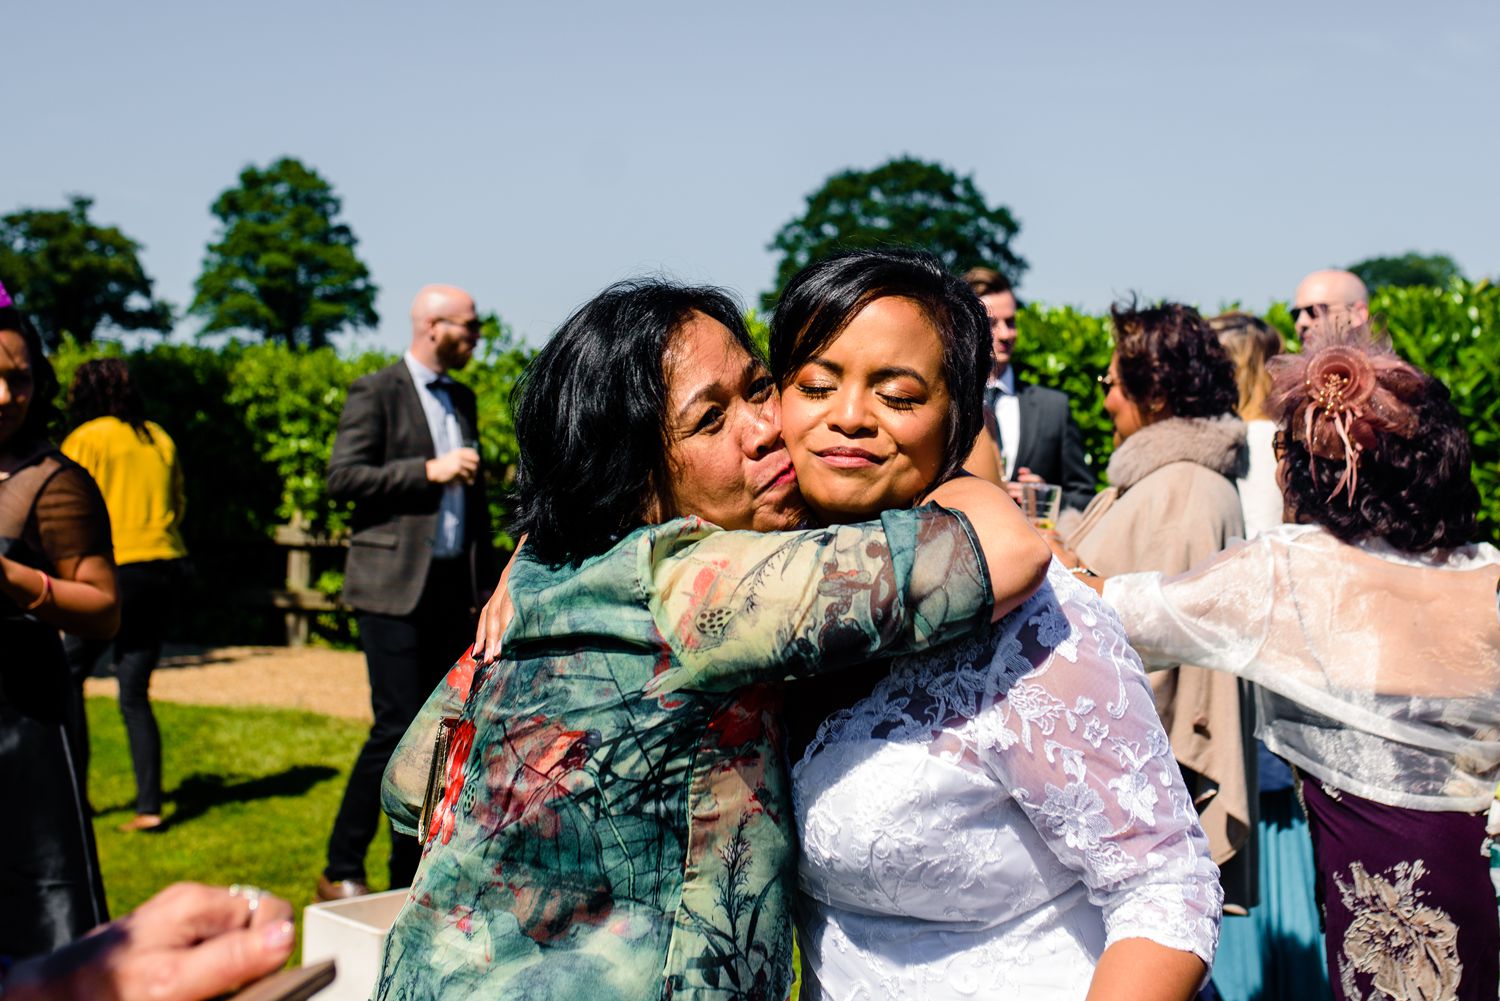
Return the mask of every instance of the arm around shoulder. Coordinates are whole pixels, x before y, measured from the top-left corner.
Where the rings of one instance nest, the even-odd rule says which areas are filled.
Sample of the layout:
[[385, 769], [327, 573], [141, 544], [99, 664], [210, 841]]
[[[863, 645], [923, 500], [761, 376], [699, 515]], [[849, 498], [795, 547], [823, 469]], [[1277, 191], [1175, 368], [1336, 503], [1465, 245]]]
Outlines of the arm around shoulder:
[[997, 621], [1031, 597], [1045, 580], [1052, 554], [1048, 545], [1032, 527], [1004, 489], [973, 476], [959, 476], [941, 484], [926, 499], [965, 515], [971, 526], [988, 571], [994, 602], [991, 621]]

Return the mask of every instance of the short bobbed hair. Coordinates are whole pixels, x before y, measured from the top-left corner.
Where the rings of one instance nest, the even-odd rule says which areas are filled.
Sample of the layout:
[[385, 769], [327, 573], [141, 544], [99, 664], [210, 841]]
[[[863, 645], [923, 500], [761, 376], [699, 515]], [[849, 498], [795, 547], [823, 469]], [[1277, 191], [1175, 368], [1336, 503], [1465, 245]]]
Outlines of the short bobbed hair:
[[46, 438], [50, 426], [56, 416], [55, 402], [59, 388], [55, 372], [47, 357], [41, 340], [35, 328], [21, 311], [13, 306], [0, 307], [0, 331], [11, 331], [20, 334], [26, 347], [33, 380], [32, 394], [25, 417], [10, 442], [0, 443], [0, 449], [16, 451], [29, 447]]
[[1136, 404], [1164, 403], [1176, 417], [1215, 417], [1235, 412], [1238, 396], [1234, 367], [1218, 337], [1195, 308], [1169, 301], [1141, 308], [1132, 302], [1111, 307], [1121, 389]]
[[938, 331], [942, 347], [942, 369], [950, 399], [945, 429], [943, 463], [934, 485], [951, 477], [962, 468], [983, 425], [983, 389], [993, 361], [988, 319], [981, 304], [966, 282], [948, 273], [937, 257], [924, 251], [901, 249], [877, 249], [839, 253], [809, 265], [792, 277], [777, 304], [770, 326], [771, 371], [783, 391], [796, 372], [828, 347], [863, 308], [878, 298], [899, 297], [914, 302]]
[[1471, 476], [1471, 455], [1468, 434], [1444, 384], [1423, 372], [1421, 390], [1406, 402], [1415, 410], [1417, 433], [1407, 437], [1392, 433], [1380, 434], [1372, 447], [1359, 452], [1357, 485], [1352, 500], [1336, 495], [1345, 463], [1311, 457], [1307, 443], [1293, 427], [1295, 411], [1287, 412], [1280, 423], [1285, 450], [1282, 462], [1283, 493], [1298, 522], [1318, 524], [1345, 543], [1380, 538], [1398, 550], [1416, 554], [1463, 545], [1474, 540], [1480, 498]]
[[69, 393], [69, 415], [77, 425], [103, 417], [114, 417], [129, 425], [142, 440], [149, 442], [152, 437], [146, 423], [145, 403], [132, 377], [128, 364], [122, 358], [104, 358], [85, 361], [76, 369]]
[[723, 324], [750, 356], [758, 357], [738, 303], [720, 288], [686, 286], [656, 279], [639, 279], [613, 284], [577, 309], [552, 336], [518, 381], [513, 404], [519, 455], [512, 532], [527, 535], [526, 547], [533, 557], [549, 565], [574, 565], [608, 550], [620, 538], [647, 523], [648, 512], [663, 508], [671, 488], [667, 413], [669, 387], [665, 356], [679, 329], [697, 312]]

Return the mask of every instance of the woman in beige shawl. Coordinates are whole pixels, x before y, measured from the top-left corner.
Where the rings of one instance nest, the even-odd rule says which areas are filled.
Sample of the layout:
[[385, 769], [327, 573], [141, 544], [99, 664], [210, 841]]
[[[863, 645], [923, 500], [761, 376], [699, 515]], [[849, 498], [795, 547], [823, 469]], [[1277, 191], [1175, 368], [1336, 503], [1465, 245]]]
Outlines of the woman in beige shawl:
[[[1176, 574], [1204, 561], [1244, 533], [1243, 515], [1234, 479], [1243, 470], [1245, 430], [1234, 413], [1238, 398], [1234, 367], [1216, 336], [1196, 310], [1179, 304], [1165, 303], [1147, 308], [1117, 307], [1112, 310], [1116, 347], [1108, 373], [1100, 379], [1106, 391], [1105, 408], [1114, 423], [1116, 447], [1107, 469], [1110, 486], [1096, 497], [1065, 541], [1064, 563], [1083, 564], [1105, 577], [1144, 570]], [[1227, 912], [1243, 914], [1255, 901], [1255, 757], [1249, 701], [1236, 678], [1186, 664], [1151, 676], [1158, 708], [1222, 873]]]

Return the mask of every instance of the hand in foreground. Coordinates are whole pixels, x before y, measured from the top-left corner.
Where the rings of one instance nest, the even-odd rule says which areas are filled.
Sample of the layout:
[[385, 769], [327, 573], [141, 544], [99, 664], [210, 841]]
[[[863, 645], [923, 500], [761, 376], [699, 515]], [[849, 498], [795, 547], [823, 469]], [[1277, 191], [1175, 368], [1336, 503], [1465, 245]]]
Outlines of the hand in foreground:
[[465, 447], [452, 450], [426, 462], [426, 474], [429, 481], [441, 485], [445, 485], [456, 480], [466, 484], [472, 483], [477, 475], [480, 463], [479, 453], [474, 449]]
[[514, 608], [509, 596], [508, 582], [518, 554], [525, 543], [526, 538], [524, 534], [518, 541], [516, 550], [501, 576], [495, 590], [479, 615], [472, 655], [478, 663], [487, 663], [500, 655], [503, 636], [513, 616]]
[[18, 963], [5, 983], [6, 1001], [71, 1001], [84, 998], [102, 1001], [200, 1001], [228, 992], [280, 968], [291, 954], [294, 934], [289, 903], [249, 888], [223, 888], [181, 882], [168, 887], [129, 914], [48, 955]]

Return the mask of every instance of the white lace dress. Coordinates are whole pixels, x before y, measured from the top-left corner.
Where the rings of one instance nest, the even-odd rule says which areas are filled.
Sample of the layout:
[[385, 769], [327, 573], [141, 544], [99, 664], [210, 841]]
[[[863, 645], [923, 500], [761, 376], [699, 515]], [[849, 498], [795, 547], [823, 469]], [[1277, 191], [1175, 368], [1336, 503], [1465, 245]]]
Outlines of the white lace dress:
[[799, 926], [806, 999], [999, 998], [1050, 1001], [1085, 997], [1096, 962], [1108, 943], [1141, 937], [1213, 960], [1222, 901], [1217, 872], [1171, 753], [1140, 664], [1112, 611], [1054, 560], [1047, 586], [980, 638], [901, 660], [869, 696], [826, 721], [793, 772], [793, 793], [801, 841]]

